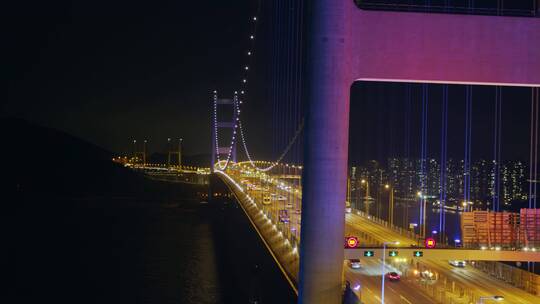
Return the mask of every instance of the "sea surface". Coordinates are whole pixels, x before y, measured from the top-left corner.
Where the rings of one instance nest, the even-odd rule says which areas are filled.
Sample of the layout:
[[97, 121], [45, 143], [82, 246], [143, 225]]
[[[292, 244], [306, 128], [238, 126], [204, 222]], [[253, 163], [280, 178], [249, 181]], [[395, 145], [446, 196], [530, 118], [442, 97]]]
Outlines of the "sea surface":
[[295, 303], [295, 296], [240, 209], [232, 199], [225, 198], [206, 204], [201, 204], [199, 199], [176, 197], [154, 199], [131, 197], [80, 197], [76, 198], [42, 198], [41, 202], [34, 201], [20, 207], [14, 220], [15, 251], [11, 257], [15, 271], [14, 303], [199, 303], [230, 303], [241, 304], [256, 300], [260, 303]]

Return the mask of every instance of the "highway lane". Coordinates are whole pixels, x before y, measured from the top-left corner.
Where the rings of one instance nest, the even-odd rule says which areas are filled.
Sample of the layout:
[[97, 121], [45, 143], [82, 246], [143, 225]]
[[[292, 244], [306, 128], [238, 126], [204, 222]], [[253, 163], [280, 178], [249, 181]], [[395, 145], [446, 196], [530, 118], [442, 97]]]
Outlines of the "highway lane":
[[432, 270], [437, 272], [445, 276], [450, 280], [454, 281], [458, 284], [472, 291], [476, 297], [480, 296], [501, 295], [505, 297], [504, 303], [529, 304], [535, 304], [540, 303], [540, 297], [529, 293], [497, 279], [471, 266], [467, 266], [464, 268], [457, 268], [449, 264], [448, 261], [437, 261], [427, 260], [421, 262], [426, 266]]
[[[351, 287], [360, 286], [359, 290], [355, 292], [361, 299], [363, 303], [370, 304], [381, 304], [381, 269], [382, 263], [378, 260], [371, 260], [367, 259], [362, 261], [362, 265], [361, 269], [352, 269], [344, 262], [344, 273], [345, 279], [351, 283]], [[424, 291], [420, 289], [408, 278], [403, 277], [400, 281], [390, 281], [386, 278], [385, 285], [385, 304], [399, 304], [403, 303], [412, 304], [418, 304], [422, 303], [429, 304], [437, 302], [429, 297]], [[394, 267], [387, 266], [385, 272], [397, 270]]]
[[351, 235], [359, 235], [359, 232], [364, 232], [369, 234], [372, 239], [377, 243], [372, 245], [382, 244], [383, 242], [387, 242], [398, 241], [399, 243], [398, 247], [409, 247], [412, 245], [416, 245], [417, 241], [408, 237], [400, 235], [400, 234], [392, 230], [353, 213], [347, 213], [345, 216], [346, 224], [345, 231]]

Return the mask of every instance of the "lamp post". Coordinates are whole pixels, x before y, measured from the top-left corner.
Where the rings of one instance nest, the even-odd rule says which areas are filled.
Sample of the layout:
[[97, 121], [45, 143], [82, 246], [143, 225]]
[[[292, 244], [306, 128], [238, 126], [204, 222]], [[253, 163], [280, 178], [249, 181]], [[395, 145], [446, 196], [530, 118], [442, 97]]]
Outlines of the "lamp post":
[[143, 167], [147, 166], [146, 165], [146, 149], [147, 141], [145, 138], [143, 148]]
[[417, 195], [420, 199], [420, 231], [421, 237], [425, 238], [426, 234], [425, 228], [426, 218], [426, 199], [425, 201], [426, 196], [420, 191], [416, 193], [418, 194]]
[[171, 163], [171, 138], [167, 138], [168, 145], [167, 146], [168, 151], [167, 166], [168, 170], [171, 170], [170, 161]]
[[135, 138], [133, 141], [133, 162], [135, 162], [135, 159], [137, 155], [136, 144], [137, 140]]
[[368, 180], [364, 179], [362, 179], [361, 182], [361, 184], [365, 184], [366, 186], [365, 198], [364, 200], [366, 211], [366, 216], [369, 216], [369, 205], [368, 201], [369, 195], [369, 184]]
[[389, 213], [388, 215], [389, 219], [388, 221], [391, 227], [393, 226], [394, 214], [394, 188], [392, 187], [388, 184], [386, 184], [385, 187], [385, 189], [389, 190]]
[[182, 145], [183, 139], [181, 138], [179, 139], [178, 150], [178, 165], [180, 170], [181, 170], [182, 162]]
[[384, 304], [384, 298], [385, 290], [384, 292], [385, 282], [385, 265], [386, 245], [390, 244], [394, 245], [398, 245], [399, 243], [398, 241], [394, 241], [392, 242], [385, 242], [383, 243], [382, 260], [382, 267], [381, 271], [382, 271], [381, 277], [382, 282], [381, 293], [381, 304]]
[[474, 207], [471, 205], [475, 204], [471, 201], [463, 201], [462, 204], [463, 208], [463, 212], [468, 212], [472, 211], [472, 207]]
[[481, 297], [480, 296], [478, 304], [483, 304], [484, 302], [484, 300], [502, 301], [504, 300], [504, 297], [499, 295], [495, 295], [491, 296], [487, 296]]
[[[352, 207], [351, 201], [352, 203], [351, 192], [351, 180], [350, 173], [348, 173], [347, 180], [347, 189], [346, 202], [345, 206], [346, 208], [349, 207], [349, 208]], [[347, 201], [349, 205], [347, 207]]]

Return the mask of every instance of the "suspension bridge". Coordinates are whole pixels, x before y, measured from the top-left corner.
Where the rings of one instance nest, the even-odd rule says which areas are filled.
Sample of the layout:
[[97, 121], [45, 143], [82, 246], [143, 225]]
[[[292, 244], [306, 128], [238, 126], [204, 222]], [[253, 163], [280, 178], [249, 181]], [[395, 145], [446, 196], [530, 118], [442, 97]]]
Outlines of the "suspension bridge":
[[[351, 86], [356, 82], [418, 83], [422, 86], [421, 184], [419, 193], [427, 192], [426, 182], [428, 85], [444, 84], [442, 114], [440, 167], [440, 232], [447, 226], [443, 210], [446, 199], [446, 181], [444, 165], [447, 161], [448, 105], [448, 85], [466, 85], [464, 168], [465, 202], [470, 201], [472, 86], [490, 86], [496, 89], [494, 152], [494, 176], [500, 176], [501, 144], [502, 87], [528, 87], [531, 92], [531, 143], [537, 142], [537, 113], [540, 82], [540, 19], [536, 18], [538, 1], [528, 17], [504, 12], [502, 3], [493, 11], [483, 9], [475, 10], [471, 0], [467, 7], [450, 10], [448, 6], [404, 5], [385, 6], [361, 1], [314, 0], [293, 2], [278, 1], [277, 6], [284, 5], [299, 14], [276, 21], [277, 37], [286, 26], [293, 28], [286, 38], [290, 52], [286, 72], [277, 66], [272, 72], [286, 74], [293, 85], [274, 94], [277, 100], [287, 93], [294, 106], [273, 109], [289, 112], [287, 118], [277, 121], [278, 132], [295, 127], [292, 133], [280, 139], [282, 148], [271, 162], [257, 160], [250, 152], [243, 123], [243, 106], [247, 99], [248, 72], [254, 59], [258, 15], [252, 18], [251, 46], [246, 53], [248, 59], [238, 91], [223, 99], [217, 91], [213, 91], [212, 146], [212, 171], [228, 186], [292, 287], [298, 293], [298, 303], [342, 303], [344, 280], [351, 282], [364, 303], [474, 303], [492, 298], [495, 292], [511, 303], [539, 303], [540, 278], [530, 273], [518, 282], [503, 282], [474, 269], [458, 269], [448, 264], [448, 260], [473, 260], [480, 265], [485, 261], [540, 261], [540, 247], [512, 248], [473, 246], [462, 248], [442, 242], [437, 249], [426, 249], [425, 223], [420, 231], [398, 226], [356, 209], [347, 210], [349, 111]], [[404, 284], [393, 285], [385, 292], [384, 274], [391, 271], [402, 273]], [[285, 164], [287, 153], [298, 153], [299, 141], [303, 148], [302, 165]], [[531, 145], [530, 180], [536, 180], [537, 150]], [[530, 182], [529, 207], [536, 208], [536, 185]], [[361, 259], [362, 271], [350, 270], [345, 260]], [[493, 190], [493, 211], [500, 211], [498, 183]], [[219, 114], [223, 107], [228, 107], [233, 116], [222, 122]], [[425, 218], [426, 199], [420, 194], [420, 216]], [[237, 144], [245, 151], [246, 161], [237, 159]], [[344, 239], [354, 235], [354, 246], [345, 249]], [[230, 133], [230, 140], [218, 136], [226, 130]], [[272, 88], [286, 88], [281, 82], [275, 82]], [[306, 109], [297, 110], [302, 99]], [[284, 47], [276, 47], [277, 58]]]

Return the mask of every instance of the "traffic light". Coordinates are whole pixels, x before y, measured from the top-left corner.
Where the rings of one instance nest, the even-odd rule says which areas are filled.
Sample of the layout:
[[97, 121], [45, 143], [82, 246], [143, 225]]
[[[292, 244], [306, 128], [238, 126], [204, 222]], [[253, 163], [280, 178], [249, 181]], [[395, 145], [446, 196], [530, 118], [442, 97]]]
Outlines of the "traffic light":
[[345, 238], [345, 247], [346, 249], [351, 248], [355, 248], [357, 247], [359, 242], [358, 243], [358, 238], [353, 236], [349, 236]]
[[389, 251], [389, 255], [390, 257], [394, 257], [398, 256], [398, 251]]
[[421, 251], [414, 251], [413, 254], [414, 257], [423, 257], [423, 252]]
[[367, 257], [373, 257], [374, 255], [374, 251], [364, 251], [364, 256]]
[[425, 243], [426, 248], [430, 249], [435, 248], [436, 244], [436, 240], [433, 238], [426, 238]]

